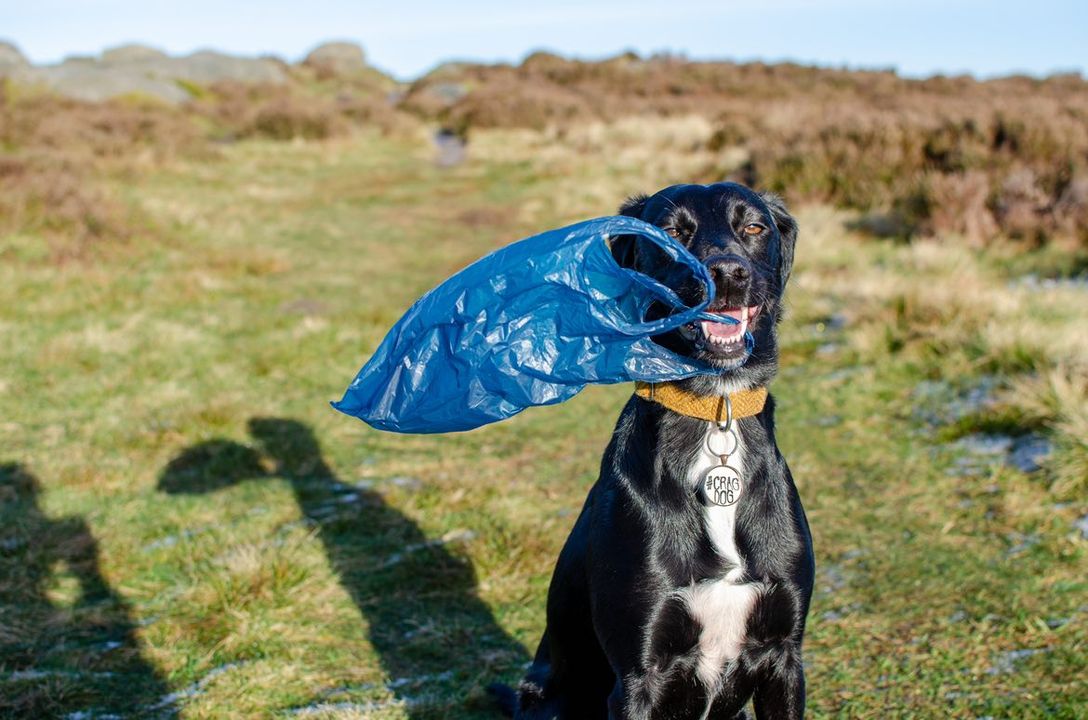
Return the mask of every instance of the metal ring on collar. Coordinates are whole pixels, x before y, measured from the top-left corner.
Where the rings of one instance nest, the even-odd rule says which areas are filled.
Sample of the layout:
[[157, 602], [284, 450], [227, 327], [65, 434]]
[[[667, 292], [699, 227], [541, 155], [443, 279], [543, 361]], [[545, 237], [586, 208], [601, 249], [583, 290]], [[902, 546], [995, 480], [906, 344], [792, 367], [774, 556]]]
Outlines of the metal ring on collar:
[[[719, 429], [723, 432], [728, 431], [731, 427], [733, 418], [732, 417], [731, 399], [728, 393], [725, 393], [719, 405], [717, 422]], [[726, 413], [726, 418], [724, 424], [722, 421], [722, 413], [723, 405]]]

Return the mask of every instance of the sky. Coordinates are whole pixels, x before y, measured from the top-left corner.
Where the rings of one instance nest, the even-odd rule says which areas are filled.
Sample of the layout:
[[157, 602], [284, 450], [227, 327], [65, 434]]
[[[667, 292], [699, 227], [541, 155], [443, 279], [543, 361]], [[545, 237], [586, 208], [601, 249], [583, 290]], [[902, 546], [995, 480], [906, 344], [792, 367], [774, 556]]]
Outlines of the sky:
[[1085, 72], [1088, 61], [1088, 1], [882, 0], [661, 0], [516, 2], [495, 0], [373, 2], [341, 0], [230, 2], [223, 0], [0, 0], [0, 38], [15, 43], [34, 63], [52, 63], [72, 54], [87, 55], [124, 43], [140, 42], [177, 54], [209, 48], [241, 55], [273, 54], [295, 62], [322, 41], [334, 39], [360, 43], [372, 64], [404, 80], [415, 78], [442, 62], [455, 59], [516, 62], [532, 51], [541, 49], [593, 60], [632, 49], [642, 55], [665, 51], [695, 59], [790, 61], [836, 67], [894, 69], [906, 76], [967, 73], [982, 77], [1019, 73]]

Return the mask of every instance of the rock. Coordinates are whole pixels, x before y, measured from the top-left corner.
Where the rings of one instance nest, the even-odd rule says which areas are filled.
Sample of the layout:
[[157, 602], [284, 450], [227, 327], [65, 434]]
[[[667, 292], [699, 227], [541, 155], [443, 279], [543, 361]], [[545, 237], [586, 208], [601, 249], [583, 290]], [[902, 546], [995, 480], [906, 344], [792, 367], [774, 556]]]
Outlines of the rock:
[[1026, 473], [1038, 472], [1041, 468], [1040, 461], [1049, 456], [1052, 450], [1050, 440], [1038, 435], [1027, 435], [1016, 439], [1011, 448], [1007, 460], [1008, 464]]
[[434, 140], [437, 150], [436, 164], [440, 167], [454, 167], [464, 162], [467, 154], [465, 142], [459, 135], [443, 128], [435, 134]]
[[11, 74], [17, 71], [29, 69], [31, 66], [28, 60], [14, 44], [4, 41], [0, 41], [0, 76]]
[[433, 84], [429, 89], [440, 101], [450, 106], [469, 94], [469, 90], [467, 85], [458, 83], [444, 83]]
[[[37, 67], [27, 66], [18, 71], [17, 77], [20, 82], [43, 85], [64, 96], [94, 102], [125, 95], [143, 95], [173, 104], [184, 102], [192, 97], [182, 84], [209, 85], [223, 80], [249, 84], [282, 84], [288, 80], [282, 64], [271, 58], [242, 58], [211, 51], [202, 51], [181, 57], [171, 57], [153, 48], [137, 45], [128, 45], [106, 51], [101, 58], [71, 57], [56, 65]], [[4, 67], [0, 60], [0, 75]]]
[[190, 98], [189, 94], [172, 79], [157, 78], [141, 71], [127, 68], [103, 68], [95, 63], [67, 60], [59, 65], [34, 69], [27, 79], [44, 85], [60, 95], [90, 102], [98, 102], [123, 95], [142, 95], [158, 99], [171, 104], [184, 102]]
[[817, 571], [817, 579], [816, 583], [818, 592], [827, 595], [832, 595], [837, 591], [847, 586], [848, 582], [847, 574], [840, 565], [833, 563], [825, 563], [820, 566]]
[[1023, 649], [1008, 651], [994, 655], [993, 666], [987, 669], [986, 673], [991, 675], [1008, 674], [1014, 673], [1018, 671], [1018, 666], [1021, 661], [1038, 654], [1049, 652], [1048, 649], [1043, 648], [1039, 649]]
[[421, 490], [424, 486], [423, 482], [417, 478], [408, 476], [397, 476], [389, 479], [389, 483], [407, 492], [415, 492]]
[[185, 80], [200, 84], [210, 84], [222, 81], [233, 81], [249, 84], [267, 83], [272, 84], [280, 84], [286, 82], [287, 78], [285, 71], [275, 60], [268, 58], [249, 58], [235, 57], [218, 52], [205, 50], [181, 57], [146, 63], [149, 73], [156, 76]]
[[122, 64], [141, 63], [156, 60], [164, 60], [169, 58], [163, 51], [149, 46], [137, 44], [128, 44], [104, 50], [101, 56], [102, 64]]
[[1013, 439], [1007, 435], [980, 433], [974, 433], [961, 438], [955, 443], [956, 447], [973, 455], [990, 457], [1003, 455], [1009, 452], [1013, 445]]
[[366, 68], [365, 53], [359, 45], [349, 42], [331, 42], [320, 45], [309, 53], [303, 61], [303, 65], [338, 75], [345, 75], [357, 72]]
[[1026, 473], [1036, 472], [1041, 469], [1040, 460], [1048, 456], [1052, 449], [1050, 441], [1044, 437], [1032, 434], [1015, 438], [999, 434], [975, 433], [961, 438], [953, 444], [954, 448], [967, 453], [967, 457], [958, 457], [951, 475], [973, 474], [989, 465], [1003, 455], [1005, 463]]
[[1032, 533], [1027, 535], [1017, 532], [1013, 532], [1006, 535], [1007, 540], [1010, 542], [1010, 546], [1006, 551], [1006, 556], [1011, 557], [1027, 551], [1041, 542], [1041, 538], [1038, 534]]
[[1073, 522], [1074, 529], [1079, 530], [1083, 539], [1088, 540], [1088, 513]]

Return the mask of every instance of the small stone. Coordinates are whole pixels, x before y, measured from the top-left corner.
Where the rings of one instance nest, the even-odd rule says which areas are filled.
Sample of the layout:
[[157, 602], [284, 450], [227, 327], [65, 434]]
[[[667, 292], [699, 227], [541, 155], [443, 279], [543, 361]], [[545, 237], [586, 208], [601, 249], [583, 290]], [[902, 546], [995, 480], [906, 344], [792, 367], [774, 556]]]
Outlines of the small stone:
[[1025, 659], [1038, 654], [1049, 652], [1045, 649], [1020, 649], [1001, 653], [995, 656], [993, 666], [988, 669], [986, 673], [991, 675], [1006, 674], [1010, 674], [1018, 671], [1018, 663]]
[[848, 585], [848, 580], [840, 565], [832, 563], [828, 563], [818, 568], [817, 573], [818, 578], [817, 582], [821, 593], [830, 595]]
[[1006, 552], [1006, 556], [1015, 556], [1028, 550], [1041, 542], [1041, 537], [1034, 533], [1025, 535], [1017, 532], [1007, 534], [1006, 538], [1013, 544]]
[[1039, 435], [1027, 435], [1017, 439], [1013, 444], [1009, 452], [1007, 460], [1008, 464], [1026, 473], [1033, 473], [1039, 471], [1042, 467], [1040, 462], [1050, 455], [1052, 451], [1052, 446], [1049, 440]]
[[1074, 521], [1073, 524], [1074, 529], [1079, 530], [1083, 539], [1088, 540], [1088, 514], [1085, 515]]
[[0, 539], [0, 550], [7, 551], [13, 551], [27, 544], [27, 542], [24, 538], [18, 537], [12, 537], [10, 538]]
[[421, 490], [424, 486], [423, 482], [417, 478], [406, 476], [397, 476], [389, 479], [389, 483], [406, 491], [412, 492]]
[[990, 457], [1003, 455], [1009, 452], [1013, 445], [1013, 438], [1003, 435], [980, 433], [975, 433], [961, 438], [955, 443], [956, 447], [971, 454]]
[[859, 373], [862, 370], [856, 366], [852, 366], [835, 370], [824, 376], [824, 379], [831, 382], [836, 382], [848, 379]]
[[464, 162], [467, 156], [466, 143], [462, 137], [446, 129], [442, 129], [435, 134], [434, 140], [437, 150], [436, 164], [440, 167], [454, 167]]
[[445, 533], [441, 538], [442, 543], [447, 544], [457, 542], [468, 542], [476, 538], [476, 533], [472, 530], [461, 528], [453, 529]]

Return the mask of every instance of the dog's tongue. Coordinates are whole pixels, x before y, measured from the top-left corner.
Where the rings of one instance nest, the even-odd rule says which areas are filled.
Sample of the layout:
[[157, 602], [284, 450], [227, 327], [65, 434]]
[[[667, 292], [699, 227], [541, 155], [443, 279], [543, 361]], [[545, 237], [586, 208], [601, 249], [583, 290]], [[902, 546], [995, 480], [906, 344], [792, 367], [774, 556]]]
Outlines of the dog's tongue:
[[731, 323], [727, 321], [719, 322], [708, 322], [704, 323], [704, 329], [707, 334], [711, 336], [723, 338], [731, 338], [737, 336], [745, 331], [748, 317], [748, 307], [742, 307], [740, 308], [726, 308], [715, 312], [714, 314], [730, 317], [737, 321], [736, 323]]

